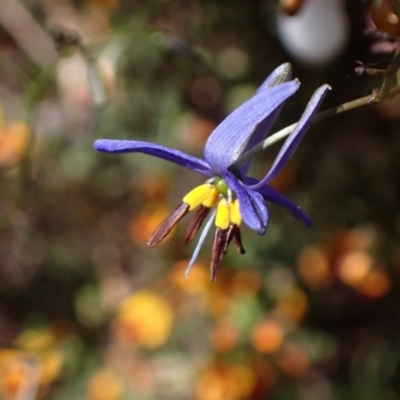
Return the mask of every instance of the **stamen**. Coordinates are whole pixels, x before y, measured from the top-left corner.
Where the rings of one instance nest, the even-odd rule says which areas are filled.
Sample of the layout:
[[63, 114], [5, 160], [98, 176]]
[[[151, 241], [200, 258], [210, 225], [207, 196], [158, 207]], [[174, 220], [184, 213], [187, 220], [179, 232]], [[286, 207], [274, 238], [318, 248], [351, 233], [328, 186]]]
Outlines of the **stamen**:
[[223, 253], [226, 254], [228, 249], [228, 247], [234, 235], [234, 232], [237, 227], [236, 225], [232, 224], [230, 224], [228, 229], [227, 232], [227, 239], [225, 245], [223, 249]]
[[240, 228], [238, 226], [237, 228], [234, 232], [233, 238], [233, 242], [236, 249], [240, 254], [245, 254], [246, 252], [243, 246], [241, 236]]
[[191, 221], [188, 226], [185, 236], [185, 243], [189, 243], [193, 238], [199, 230], [203, 222], [209, 213], [210, 212], [210, 208], [202, 205], [200, 207]]
[[191, 191], [184, 197], [182, 201], [187, 204], [188, 204], [190, 208], [189, 209], [190, 211], [202, 204], [203, 202], [207, 200], [210, 195], [215, 189], [213, 185], [208, 184], [204, 184], [199, 186], [198, 186]]
[[236, 199], [230, 206], [230, 218], [231, 222], [239, 227], [241, 224], [242, 218], [240, 213], [239, 204], [238, 200]]
[[227, 242], [224, 249], [224, 254], [226, 253], [229, 245], [232, 240], [233, 240], [236, 250], [241, 254], [246, 253], [241, 240], [240, 226], [242, 219], [239, 208], [239, 203], [237, 199], [232, 203], [230, 203], [230, 224], [228, 230], [227, 238]]
[[212, 251], [210, 267], [210, 281], [215, 282], [222, 264], [223, 257], [224, 253], [224, 249], [226, 245], [227, 241], [227, 231], [220, 228], [217, 228], [215, 233]]
[[150, 237], [147, 244], [151, 248], [155, 246], [165, 238], [176, 224], [186, 215], [189, 211], [190, 206], [186, 203], [182, 202], [171, 215], [166, 218], [156, 229]]
[[227, 230], [229, 226], [230, 222], [230, 207], [225, 198], [222, 198], [218, 205], [215, 223], [216, 227], [217, 227], [223, 230]]
[[211, 208], [215, 206], [219, 197], [219, 193], [217, 189], [214, 187], [212, 187], [211, 191], [210, 191], [208, 196], [202, 203], [202, 205], [206, 207]]
[[227, 240], [225, 246], [223, 250], [224, 254], [226, 254], [230, 243], [232, 239], [236, 249], [240, 254], [244, 254], [245, 250], [242, 244], [241, 237], [240, 229], [236, 224], [232, 223], [231, 223], [228, 229], [227, 236]]

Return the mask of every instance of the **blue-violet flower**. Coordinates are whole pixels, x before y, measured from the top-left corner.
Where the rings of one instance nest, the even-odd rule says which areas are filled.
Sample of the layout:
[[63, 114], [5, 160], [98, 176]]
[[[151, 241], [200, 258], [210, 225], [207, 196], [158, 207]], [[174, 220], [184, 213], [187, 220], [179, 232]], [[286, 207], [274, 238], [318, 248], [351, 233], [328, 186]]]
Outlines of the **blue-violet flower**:
[[278, 204], [283, 207], [295, 217], [310, 226], [310, 219], [299, 207], [268, 184], [282, 169], [288, 162], [308, 128], [329, 86], [324, 84], [313, 95], [296, 127], [286, 140], [265, 177], [260, 180], [247, 176], [252, 159], [248, 162], [240, 162], [240, 158], [265, 139], [285, 100], [296, 92], [300, 84], [298, 80], [291, 80], [291, 64], [284, 64], [275, 69], [251, 98], [231, 113], [212, 133], [206, 143], [204, 151], [204, 160], [184, 153], [178, 150], [143, 141], [99, 139], [93, 144], [97, 151], [113, 153], [138, 152], [161, 158], [183, 166], [204, 175], [208, 178], [205, 182], [188, 193], [174, 212], [162, 222], [149, 239], [148, 245], [153, 248], [168, 234], [178, 221], [190, 211], [198, 210], [188, 227], [184, 242], [189, 242], [199, 230], [212, 209], [213, 210], [206, 223], [188, 266], [186, 277], [197, 257], [208, 232], [215, 220], [216, 232], [214, 238], [210, 268], [210, 280], [215, 281], [221, 266], [223, 257], [232, 241], [239, 253], [244, 253], [240, 231], [241, 221], [261, 235], [266, 232], [269, 220], [268, 210], [265, 204], [265, 200]]

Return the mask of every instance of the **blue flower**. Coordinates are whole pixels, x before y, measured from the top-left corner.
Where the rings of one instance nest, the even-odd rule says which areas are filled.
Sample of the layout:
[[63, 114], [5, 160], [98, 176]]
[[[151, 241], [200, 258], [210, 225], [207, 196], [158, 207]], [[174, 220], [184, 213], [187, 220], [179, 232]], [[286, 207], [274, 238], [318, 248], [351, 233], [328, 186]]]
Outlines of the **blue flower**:
[[291, 70], [290, 64], [282, 64], [268, 77], [258, 90], [255, 95], [231, 113], [211, 134], [205, 146], [203, 159], [186, 154], [178, 150], [143, 141], [99, 139], [93, 144], [97, 151], [112, 153], [140, 152], [178, 164], [204, 175], [208, 178], [203, 185], [197, 187], [187, 194], [174, 212], [160, 224], [149, 240], [148, 245], [152, 248], [163, 239], [180, 219], [190, 211], [198, 209], [186, 232], [185, 241], [189, 242], [200, 229], [205, 219], [209, 216], [189, 264], [186, 275], [196, 259], [211, 225], [215, 220], [216, 232], [214, 238], [210, 268], [210, 280], [215, 281], [229, 244], [233, 242], [239, 252], [244, 253], [240, 232], [241, 220], [251, 229], [262, 235], [266, 232], [269, 220], [268, 210], [265, 203], [266, 200], [280, 205], [305, 224], [310, 225], [310, 219], [297, 205], [267, 184], [282, 170], [291, 157], [308, 128], [314, 115], [330, 86], [322, 85], [314, 94], [295, 128], [286, 140], [265, 177], [260, 180], [247, 176], [252, 161], [240, 162], [241, 157], [264, 140], [282, 107], [285, 100], [296, 92], [300, 84], [298, 80], [290, 80]]

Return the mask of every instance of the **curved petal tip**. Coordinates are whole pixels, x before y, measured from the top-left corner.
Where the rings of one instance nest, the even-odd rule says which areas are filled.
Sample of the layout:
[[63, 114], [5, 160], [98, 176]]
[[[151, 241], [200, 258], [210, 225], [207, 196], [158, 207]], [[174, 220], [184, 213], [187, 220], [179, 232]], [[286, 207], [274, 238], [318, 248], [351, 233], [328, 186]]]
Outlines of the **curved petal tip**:
[[93, 144], [94, 149], [98, 151], [103, 152], [112, 151], [112, 144], [114, 141], [115, 140], [107, 139], [97, 139]]

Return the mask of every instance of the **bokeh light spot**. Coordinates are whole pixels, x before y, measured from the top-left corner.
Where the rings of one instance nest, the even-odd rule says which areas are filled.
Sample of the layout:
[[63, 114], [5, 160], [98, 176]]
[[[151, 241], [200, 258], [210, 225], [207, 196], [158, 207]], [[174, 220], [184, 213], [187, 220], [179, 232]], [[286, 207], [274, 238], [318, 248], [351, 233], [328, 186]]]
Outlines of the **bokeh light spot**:
[[217, 56], [217, 67], [221, 74], [222, 74], [229, 78], [237, 78], [244, 74], [247, 70], [249, 66], [249, 61], [247, 53], [240, 49], [235, 47], [227, 47], [219, 52]]
[[270, 319], [259, 322], [254, 328], [251, 335], [251, 342], [253, 347], [258, 351], [262, 353], [273, 353], [277, 351], [281, 346], [284, 338], [284, 334], [281, 326], [275, 321]]
[[368, 274], [372, 268], [373, 264], [373, 260], [371, 256], [364, 252], [358, 251], [344, 255], [338, 263], [338, 274], [341, 281], [347, 285], [354, 288], [359, 286], [365, 279]]
[[309, 287], [316, 290], [322, 289], [328, 286], [332, 280], [332, 276], [328, 258], [326, 253], [316, 247], [309, 247], [302, 251], [297, 260], [297, 268], [302, 278]]

